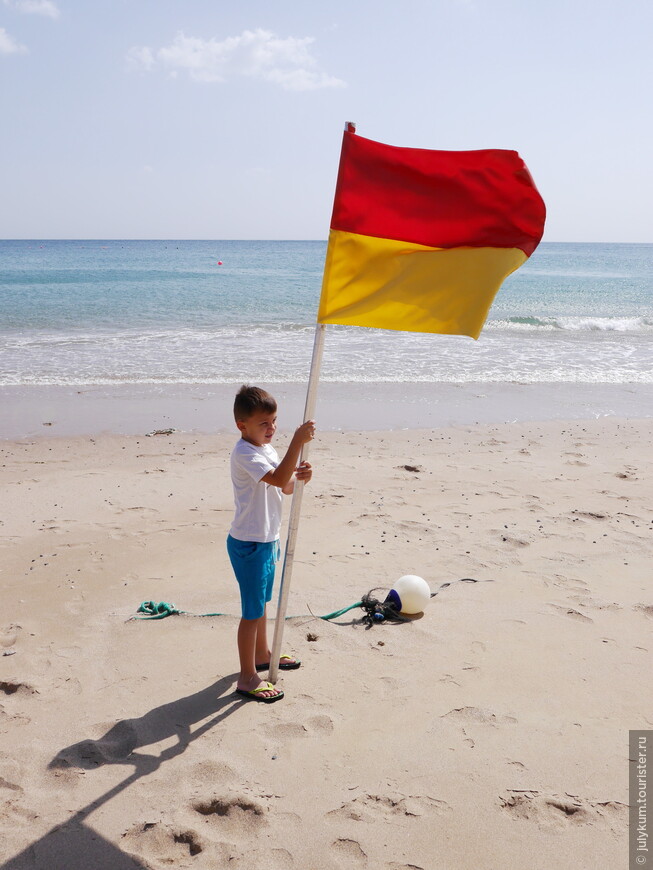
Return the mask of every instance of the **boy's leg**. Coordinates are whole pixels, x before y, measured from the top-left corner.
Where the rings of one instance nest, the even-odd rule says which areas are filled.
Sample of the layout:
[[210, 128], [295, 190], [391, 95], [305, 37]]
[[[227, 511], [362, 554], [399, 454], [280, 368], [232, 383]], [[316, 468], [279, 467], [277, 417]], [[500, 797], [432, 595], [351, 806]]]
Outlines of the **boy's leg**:
[[[266, 648], [265, 653], [269, 656], [267, 648], [266, 601], [271, 599], [271, 581], [274, 575], [274, 562], [272, 562], [272, 578], [269, 577], [269, 548], [253, 542], [240, 542], [229, 536], [227, 540], [227, 549], [240, 587], [242, 610], [243, 615], [239, 625], [237, 638], [240, 666], [240, 673], [236, 688], [250, 693], [268, 684], [261, 679], [256, 670], [256, 657], [259, 632], [261, 634], [261, 642]], [[284, 694], [281, 690], [274, 688], [257, 693], [259, 697], [266, 698]]]
[[270, 653], [267, 636], [267, 605], [266, 605], [263, 616], [259, 621], [257, 629], [255, 651], [255, 664], [265, 663], [269, 661]]
[[[255, 657], [258, 633], [262, 630], [264, 637], [266, 632], [266, 612], [258, 619], [241, 619], [238, 630], [238, 647], [241, 671], [237, 684], [237, 688], [250, 692], [264, 685], [266, 681], [262, 681], [256, 670]], [[263, 697], [271, 697], [282, 693], [279, 689], [274, 688], [260, 693]], [[265, 642], [267, 647], [267, 639]]]
[[[266, 582], [265, 597], [265, 610], [257, 634], [255, 658], [256, 665], [261, 669], [270, 663], [271, 651], [268, 643], [267, 628], [267, 605], [272, 598], [276, 562], [280, 559], [280, 550], [278, 540], [272, 543], [265, 566], [265, 578]], [[299, 667], [299, 663], [291, 656], [284, 656], [285, 670], [295, 666]]]
[[[265, 610], [257, 631], [255, 654], [255, 664], [260, 669], [270, 662], [271, 652], [268, 642], [267, 629], [267, 604]], [[295, 658], [287, 655], [282, 659], [286, 663], [284, 669], [290, 669], [290, 666], [294, 664], [299, 668], [299, 664]]]

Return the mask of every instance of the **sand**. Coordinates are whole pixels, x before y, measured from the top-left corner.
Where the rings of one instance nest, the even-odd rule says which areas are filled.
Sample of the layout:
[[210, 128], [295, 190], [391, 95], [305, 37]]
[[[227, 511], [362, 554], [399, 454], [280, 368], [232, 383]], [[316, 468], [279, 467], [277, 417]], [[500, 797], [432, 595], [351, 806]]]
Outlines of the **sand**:
[[[228, 461], [233, 435], [50, 437], [0, 443], [0, 478], [3, 492], [0, 633], [0, 864], [3, 870], [110, 870], [180, 868], [435, 870], [486, 870], [619, 867], [627, 863], [628, 729], [652, 727], [650, 673], [653, 609], [650, 582], [653, 524], [650, 448], [653, 420], [607, 420], [467, 426], [419, 431], [322, 433], [311, 451], [316, 475], [306, 494], [283, 648], [303, 659], [301, 669], [280, 675], [286, 698], [269, 706], [234, 696], [238, 597], [223, 543], [232, 513]], [[402, 573], [419, 573], [436, 592], [421, 620], [365, 627], [359, 608], [331, 623], [312, 617], [352, 604], [372, 587], [389, 587]], [[193, 614], [219, 611], [225, 616], [180, 615], [153, 622], [130, 620], [141, 600], [168, 601]]]
[[[321, 431], [366, 431], [439, 428], [462, 425], [553, 420], [598, 419], [604, 417], [637, 418], [653, 407], [653, 383], [506, 383], [360, 382], [342, 383], [324, 382], [320, 383], [317, 413]], [[189, 432], [210, 433], [233, 430], [232, 405], [235, 384], [130, 384], [61, 386], [49, 385], [0, 386], [0, 439], [16, 439], [24, 437], [94, 435], [102, 432], [137, 434], [170, 427]], [[260, 384], [279, 400], [281, 427], [302, 419], [306, 397], [306, 383]]]

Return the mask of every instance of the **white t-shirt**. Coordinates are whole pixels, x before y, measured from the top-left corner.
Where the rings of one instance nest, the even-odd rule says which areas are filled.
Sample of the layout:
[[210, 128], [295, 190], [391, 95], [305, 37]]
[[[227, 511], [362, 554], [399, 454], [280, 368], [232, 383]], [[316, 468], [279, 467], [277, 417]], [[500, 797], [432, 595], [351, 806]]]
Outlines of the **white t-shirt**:
[[274, 470], [279, 464], [279, 458], [274, 448], [269, 444], [257, 446], [241, 438], [234, 447], [231, 456], [231, 472], [236, 512], [230, 530], [230, 535], [237, 540], [263, 542], [270, 542], [279, 539], [282, 513], [282, 493], [279, 487], [262, 483], [261, 479], [269, 472]]

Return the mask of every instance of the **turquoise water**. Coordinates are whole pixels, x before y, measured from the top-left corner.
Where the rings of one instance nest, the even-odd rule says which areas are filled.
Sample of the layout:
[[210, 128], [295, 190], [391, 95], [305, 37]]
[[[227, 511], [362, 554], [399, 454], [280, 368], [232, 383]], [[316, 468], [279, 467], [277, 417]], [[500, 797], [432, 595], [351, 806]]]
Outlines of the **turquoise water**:
[[[229, 241], [0, 241], [0, 385], [162, 383], [303, 382], [307, 376], [325, 252], [325, 242]], [[496, 299], [481, 340], [329, 326], [322, 380], [340, 382], [500, 382], [653, 383], [653, 245], [542, 244], [524, 266], [507, 280]]]

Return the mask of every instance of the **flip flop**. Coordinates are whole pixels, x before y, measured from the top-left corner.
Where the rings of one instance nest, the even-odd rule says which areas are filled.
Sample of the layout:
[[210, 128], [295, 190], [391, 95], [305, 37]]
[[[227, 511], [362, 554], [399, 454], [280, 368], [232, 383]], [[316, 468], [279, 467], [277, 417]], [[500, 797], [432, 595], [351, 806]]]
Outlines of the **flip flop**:
[[284, 697], [284, 692], [280, 690], [277, 695], [269, 696], [264, 696], [260, 693], [267, 691], [274, 690], [275, 688], [273, 684], [267, 681], [265, 685], [259, 686], [256, 690], [249, 691], [237, 688], [236, 693], [249, 699], [259, 701], [259, 702], [270, 703], [276, 702]]
[[[301, 665], [301, 661], [295, 660], [293, 656], [287, 655], [281, 655], [279, 662], [279, 670], [293, 670], [299, 668]], [[270, 662], [256, 665], [256, 670], [261, 671], [268, 670], [270, 666]]]

